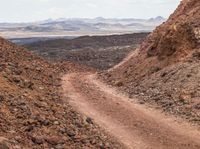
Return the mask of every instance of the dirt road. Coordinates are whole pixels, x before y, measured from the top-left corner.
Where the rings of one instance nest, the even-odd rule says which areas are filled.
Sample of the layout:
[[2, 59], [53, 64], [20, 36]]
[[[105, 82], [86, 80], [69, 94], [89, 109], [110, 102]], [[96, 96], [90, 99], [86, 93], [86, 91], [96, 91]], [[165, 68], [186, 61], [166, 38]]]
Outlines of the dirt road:
[[63, 78], [63, 90], [66, 100], [70, 100], [71, 105], [75, 108], [81, 113], [91, 118], [100, 126], [112, 136], [117, 139], [120, 143], [124, 144], [125, 148], [134, 149], [200, 149], [200, 132], [194, 127], [181, 120], [176, 120], [175, 118], [167, 116], [160, 112], [142, 105], [137, 104], [135, 100], [129, 98], [125, 95], [114, 89], [106, 85], [96, 78], [95, 74], [85, 73], [72, 73], [74, 74], [65, 75]]
[[138, 55], [139, 51], [138, 47], [137, 49], [136, 49], [128, 54], [121, 62], [108, 70], [109, 71], [107, 72], [112, 71], [123, 65], [135, 56]]

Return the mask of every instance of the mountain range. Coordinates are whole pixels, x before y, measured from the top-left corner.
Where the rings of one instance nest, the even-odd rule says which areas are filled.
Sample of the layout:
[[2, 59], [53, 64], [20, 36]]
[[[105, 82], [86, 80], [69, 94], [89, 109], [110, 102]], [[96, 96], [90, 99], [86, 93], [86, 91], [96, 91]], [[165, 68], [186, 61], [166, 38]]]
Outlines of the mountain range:
[[99, 35], [122, 34], [126, 33], [147, 32], [151, 32], [157, 26], [166, 20], [162, 17], [159, 16], [155, 18], [145, 19], [135, 19], [131, 18], [125, 19], [115, 19], [117, 18], [108, 19], [100, 17], [92, 19], [86, 18], [74, 18], [68, 19], [64, 18], [56, 19], [50, 19], [42, 21], [25, 23], [0, 23], [0, 36], [2, 36], [6, 38], [15, 38], [34, 37], [65, 36], [72, 36], [95, 35]]

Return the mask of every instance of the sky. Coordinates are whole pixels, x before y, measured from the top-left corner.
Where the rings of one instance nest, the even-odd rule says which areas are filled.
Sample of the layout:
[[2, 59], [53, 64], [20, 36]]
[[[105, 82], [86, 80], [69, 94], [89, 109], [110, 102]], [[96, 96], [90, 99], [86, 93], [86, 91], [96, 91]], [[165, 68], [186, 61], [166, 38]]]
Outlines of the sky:
[[112, 18], [138, 18], [145, 19], [154, 17], [158, 16], [162, 16], [166, 18], [173, 12], [180, 2], [180, 0], [0, 0], [1, 5], [0, 6], [0, 22], [29, 22], [41, 20], [45, 20], [50, 18], [54, 19], [61, 18], [93, 18], [97, 17]]

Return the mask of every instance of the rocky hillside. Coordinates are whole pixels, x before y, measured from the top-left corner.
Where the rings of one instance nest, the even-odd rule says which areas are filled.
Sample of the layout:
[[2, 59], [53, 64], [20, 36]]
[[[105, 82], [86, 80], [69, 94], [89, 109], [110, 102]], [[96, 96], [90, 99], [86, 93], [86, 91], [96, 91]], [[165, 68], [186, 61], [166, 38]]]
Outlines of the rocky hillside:
[[47, 41], [43, 41], [25, 45], [28, 49], [46, 58], [56, 60], [61, 60], [59, 59], [75, 62], [99, 69], [107, 69], [115, 65], [121, 61], [131, 50], [141, 43], [148, 34], [149, 33], [137, 33], [133, 34], [118, 35], [102, 36], [86, 36], [80, 37], [73, 39], [60, 39]]
[[199, 12], [200, 2], [197, 0], [183, 0], [177, 9], [170, 17], [167, 22], [158, 27], [157, 28], [148, 38], [143, 44], [141, 48], [141, 50], [147, 51], [148, 56], [157, 56], [159, 60], [163, 59], [172, 58], [177, 59], [174, 61], [177, 61], [186, 56], [192, 51], [196, 48], [199, 48], [200, 38], [200, 20], [199, 22], [200, 16]]
[[200, 124], [200, 88], [199, 84], [200, 78], [200, 73], [199, 69], [200, 65], [200, 0], [183, 0], [177, 9], [169, 18], [165, 23], [155, 29], [153, 33], [150, 34], [132, 58], [121, 66], [104, 74], [103, 77], [110, 83], [123, 89], [132, 96], [136, 96], [140, 99], [139, 102], [143, 104], [146, 103], [150, 103], [172, 114], [178, 115], [196, 123]]
[[101, 131], [99, 127], [94, 124], [91, 118], [87, 117], [84, 118], [71, 108], [71, 106], [67, 103], [67, 99], [64, 100], [60, 95], [60, 76], [63, 72], [92, 70], [67, 62], [56, 64], [51, 64], [40, 58], [28, 52], [24, 49], [13, 44], [1, 38], [0, 39], [0, 149], [6, 149], [10, 148], [14, 149], [31, 148], [37, 149], [50, 148], [60, 149], [71, 148], [77, 149], [80, 148], [121, 148], [121, 146], [116, 143], [108, 136]]
[[123, 46], [132, 45], [139, 41], [148, 35], [148, 33], [136, 33], [132, 34], [117, 35], [103, 36], [83, 36], [73, 39], [69, 40], [65, 39], [61, 39], [45, 41], [38, 42], [30, 44], [27, 44], [27, 48], [28, 47], [34, 50], [37, 50], [38, 47], [39, 49], [40, 50], [46, 51], [51, 50], [57, 50], [61, 49], [70, 50], [84, 48], [90, 47], [93, 48], [99, 48], [99, 47], [103, 48], [117, 46]]

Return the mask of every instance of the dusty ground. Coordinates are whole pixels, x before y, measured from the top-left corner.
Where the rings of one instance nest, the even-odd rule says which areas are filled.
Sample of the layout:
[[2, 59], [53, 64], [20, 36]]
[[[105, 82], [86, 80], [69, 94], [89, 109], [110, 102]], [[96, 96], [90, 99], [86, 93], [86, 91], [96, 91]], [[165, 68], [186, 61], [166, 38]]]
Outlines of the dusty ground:
[[72, 105], [80, 112], [90, 117], [103, 128], [112, 135], [127, 148], [134, 149], [200, 149], [200, 144], [199, 140], [200, 138], [200, 133], [198, 129], [183, 121], [167, 116], [160, 112], [141, 105], [137, 104], [135, 99], [132, 99], [113, 88], [106, 85], [96, 78], [95, 74], [87, 73], [71, 73], [63, 77], [63, 89], [64, 95], [70, 103]]

